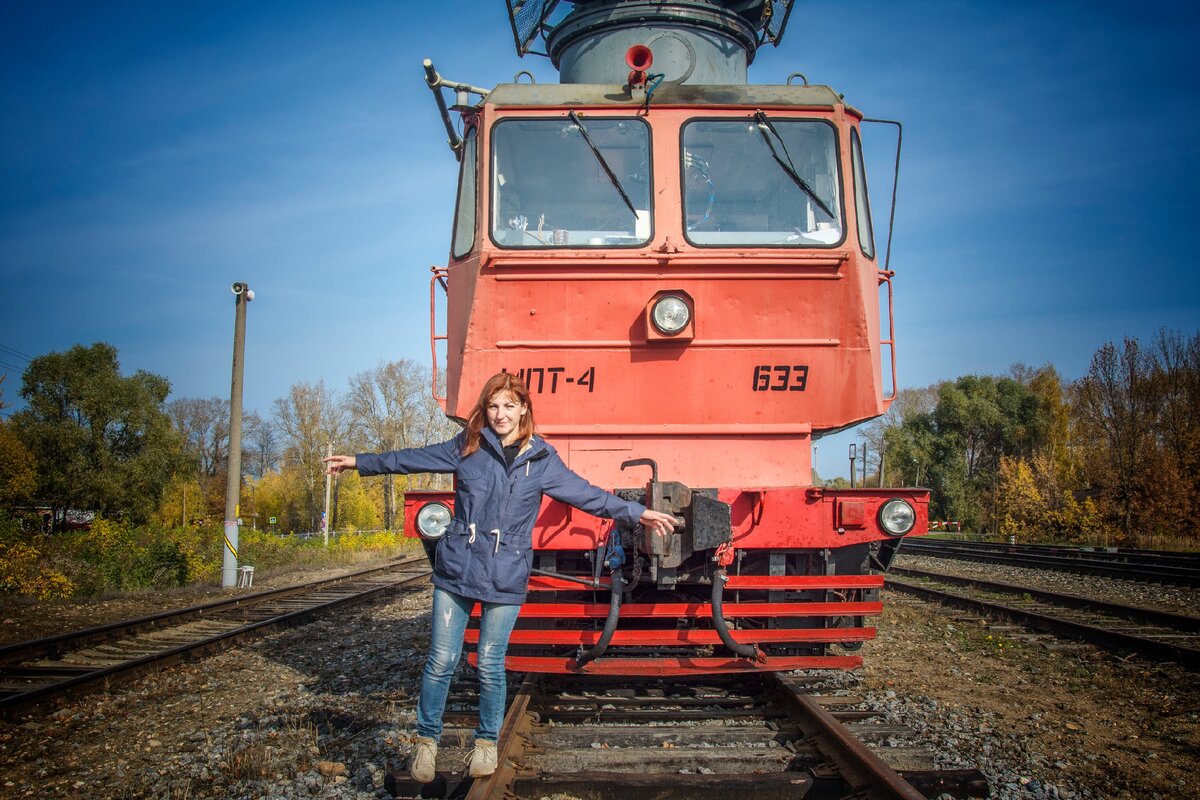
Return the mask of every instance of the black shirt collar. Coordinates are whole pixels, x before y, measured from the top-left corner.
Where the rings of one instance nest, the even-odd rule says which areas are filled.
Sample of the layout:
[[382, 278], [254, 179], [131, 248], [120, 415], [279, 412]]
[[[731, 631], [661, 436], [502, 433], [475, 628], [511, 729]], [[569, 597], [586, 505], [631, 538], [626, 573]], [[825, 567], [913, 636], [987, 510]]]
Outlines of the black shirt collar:
[[519, 440], [510, 445], [506, 445], [502, 447], [503, 455], [505, 460], [506, 466], [511, 468], [514, 460], [517, 456], [521, 447], [522, 442]]

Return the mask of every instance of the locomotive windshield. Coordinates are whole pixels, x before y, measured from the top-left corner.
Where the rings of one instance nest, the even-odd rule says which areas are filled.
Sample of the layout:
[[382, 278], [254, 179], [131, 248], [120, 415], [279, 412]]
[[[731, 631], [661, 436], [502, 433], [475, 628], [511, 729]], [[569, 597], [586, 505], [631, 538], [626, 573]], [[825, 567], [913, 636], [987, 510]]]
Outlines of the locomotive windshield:
[[492, 237], [502, 247], [570, 247], [640, 245], [650, 240], [650, 146], [648, 125], [637, 119], [594, 118], [578, 121], [569, 118], [504, 120], [493, 127]]
[[687, 237], [692, 243], [702, 245], [830, 246], [842, 241], [843, 231], [834, 127], [823, 122], [770, 118], [760, 113], [753, 119], [697, 120], [685, 124], [683, 135], [684, 208]]

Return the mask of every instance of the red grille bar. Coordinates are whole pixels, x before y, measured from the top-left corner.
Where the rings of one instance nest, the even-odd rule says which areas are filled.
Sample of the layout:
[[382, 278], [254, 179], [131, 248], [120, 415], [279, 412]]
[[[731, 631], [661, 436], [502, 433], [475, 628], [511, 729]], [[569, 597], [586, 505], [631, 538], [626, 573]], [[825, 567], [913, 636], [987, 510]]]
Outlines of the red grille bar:
[[[648, 659], [602, 658], [588, 663], [582, 668], [577, 667], [574, 658], [519, 656], [507, 656], [506, 668], [515, 671], [530, 671], [544, 673], [565, 673], [606, 675], [667, 676], [701, 674], [786, 671], [798, 669], [829, 669], [848, 670], [862, 667], [861, 656], [817, 656], [769, 657], [762, 661], [723, 657], [669, 657]], [[468, 654], [469, 663], [477, 664], [476, 653]]]
[[793, 576], [729, 575], [725, 590], [742, 589], [825, 589], [882, 588], [884, 584], [884, 577], [880, 575]]
[[[770, 603], [722, 603], [724, 618], [757, 617], [864, 616], [882, 614], [882, 601], [870, 602], [828, 602]], [[712, 606], [707, 603], [631, 603], [620, 606], [620, 618], [651, 618], [712, 617]], [[520, 618], [606, 618], [610, 609], [607, 604], [562, 603], [527, 603], [521, 607]], [[477, 603], [470, 614], [474, 617], [479, 617], [479, 608]]]
[[[869, 640], [875, 637], [876, 628], [835, 628], [732, 630], [731, 634], [738, 643], [818, 642], [823, 643]], [[722, 643], [714, 630], [618, 630], [613, 633], [611, 645], [642, 646], [713, 645]], [[600, 631], [564, 630], [526, 630], [518, 629], [511, 632], [510, 645], [594, 645], [600, 637]], [[464, 638], [467, 643], [477, 643], [480, 635], [479, 629], [467, 629]]]
[[[743, 589], [807, 590], [814, 589], [860, 589], [883, 588], [885, 578], [881, 575], [790, 576], [740, 575], [742, 576], [730, 576], [726, 585], [726, 590]], [[551, 577], [534, 575], [530, 578], [528, 586], [529, 591], [609, 591], [609, 578], [600, 578], [601, 586], [595, 589], [576, 582]]]
[[601, 578], [599, 587], [595, 588], [589, 587], [582, 584], [553, 577], [533, 575], [529, 580], [527, 587], [529, 591], [609, 591], [610, 583], [608, 578]]

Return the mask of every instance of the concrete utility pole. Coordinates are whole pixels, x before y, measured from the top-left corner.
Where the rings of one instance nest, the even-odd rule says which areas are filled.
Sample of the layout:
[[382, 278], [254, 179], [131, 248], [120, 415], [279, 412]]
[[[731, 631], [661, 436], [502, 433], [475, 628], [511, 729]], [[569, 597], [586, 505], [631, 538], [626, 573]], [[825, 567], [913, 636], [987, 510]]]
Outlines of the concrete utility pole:
[[229, 451], [227, 471], [227, 483], [224, 528], [225, 547], [223, 553], [222, 576], [222, 588], [231, 588], [237, 586], [238, 556], [238, 519], [240, 511], [241, 443], [246, 305], [255, 297], [247, 284], [242, 282], [234, 282], [231, 289], [235, 295], [235, 327], [230, 404]]
[[[324, 540], [324, 546], [328, 548], [329, 538], [329, 526], [330, 522], [329, 513], [332, 475], [327, 470], [325, 481], [324, 509], [322, 519], [322, 525]], [[326, 459], [333, 455], [333, 446], [331, 441], [327, 445]]]

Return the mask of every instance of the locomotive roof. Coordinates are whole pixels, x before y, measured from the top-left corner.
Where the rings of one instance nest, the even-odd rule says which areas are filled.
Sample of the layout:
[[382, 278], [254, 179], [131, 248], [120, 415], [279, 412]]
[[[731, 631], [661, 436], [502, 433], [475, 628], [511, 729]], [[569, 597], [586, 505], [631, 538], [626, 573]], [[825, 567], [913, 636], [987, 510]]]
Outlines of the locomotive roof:
[[[799, 85], [686, 85], [662, 86], [653, 92], [652, 105], [714, 106], [793, 106], [829, 108], [845, 105], [843, 98], [827, 86]], [[613, 84], [543, 84], [515, 83], [497, 85], [488, 95], [485, 102], [492, 105], [514, 107], [576, 105], [642, 106], [643, 99], [633, 99], [626, 87]]]

